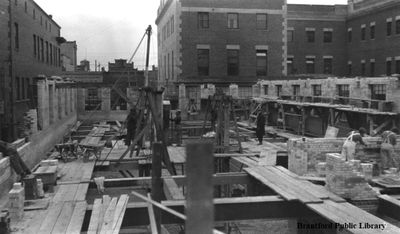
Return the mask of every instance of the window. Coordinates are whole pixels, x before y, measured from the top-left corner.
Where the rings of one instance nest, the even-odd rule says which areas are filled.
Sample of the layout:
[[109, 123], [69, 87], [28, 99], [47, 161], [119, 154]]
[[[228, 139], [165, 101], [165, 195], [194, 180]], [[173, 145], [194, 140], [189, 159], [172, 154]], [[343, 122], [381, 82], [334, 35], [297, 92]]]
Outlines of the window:
[[20, 81], [21, 81], [20, 77], [14, 77], [16, 78], [15, 80], [16, 84], [15, 82], [16, 87], [15, 87], [17, 92], [16, 93], [16, 99], [19, 100], [21, 99], [21, 91], [20, 87], [21, 87]]
[[370, 61], [370, 76], [375, 76], [375, 61]]
[[351, 76], [352, 74], [352, 63], [348, 63], [348, 75]]
[[50, 65], [53, 65], [53, 47], [51, 43], [49, 45], [50, 53], [49, 51], [50, 59], [49, 58]]
[[41, 54], [41, 60], [43, 63], [44, 59], [44, 41], [41, 37], [40, 41], [41, 51], [40, 50]]
[[323, 70], [324, 74], [332, 74], [332, 67], [333, 65], [332, 62], [333, 64], [332, 60], [334, 59], [330, 58], [324, 58], [323, 61]]
[[209, 28], [209, 13], [207, 12], [199, 12], [198, 15], [198, 28]]
[[60, 68], [61, 65], [61, 57], [60, 48], [57, 48], [57, 63]]
[[341, 97], [348, 97], [350, 96], [349, 93], [350, 95], [349, 90], [349, 85], [337, 85], [337, 95]]
[[294, 30], [288, 30], [287, 33], [287, 41], [289, 42], [293, 42], [294, 40]]
[[264, 95], [268, 95], [268, 85], [263, 85]]
[[292, 85], [293, 97], [296, 97], [300, 95], [300, 85]]
[[386, 23], [386, 34], [387, 36], [391, 36], [392, 32], [392, 21], [391, 18], [389, 22], [388, 20]]
[[313, 94], [311, 95], [316, 96], [321, 96], [322, 94], [322, 92], [321, 85], [312, 85]]
[[198, 49], [197, 51], [198, 69], [198, 75], [201, 76], [208, 76], [209, 74], [209, 49]]
[[40, 60], [41, 59], [40, 52], [40, 40], [39, 36], [36, 36], [37, 40], [37, 59]]
[[307, 42], [311, 43], [315, 42], [315, 31], [309, 30], [307, 31], [306, 32]]
[[174, 51], [172, 51], [171, 54], [171, 79], [174, 80]]
[[91, 88], [87, 89], [87, 94], [85, 100], [85, 110], [91, 110], [95, 111], [101, 103], [102, 101], [100, 96], [98, 93], [98, 91], [101, 89], [94, 88]]
[[396, 74], [400, 74], [400, 58], [396, 60]]
[[34, 56], [36, 59], [37, 51], [37, 46], [36, 42], [37, 44], [36, 35], [33, 35], [33, 49], [34, 47], [33, 52]]
[[18, 23], [14, 23], [15, 34], [14, 41], [15, 45], [14, 45], [17, 50], [19, 49], [19, 27]]
[[40, 25], [43, 25], [43, 16], [40, 16]]
[[45, 42], [46, 48], [46, 64], [50, 63], [49, 62], [49, 45], [47, 41]]
[[366, 65], [365, 61], [362, 61], [361, 64], [361, 75], [364, 76], [366, 75]]
[[168, 79], [167, 76], [167, 58], [165, 54], [164, 56], [164, 79], [168, 80], [166, 79]]
[[315, 58], [306, 58], [306, 73], [310, 74], [314, 74], [315, 72]]
[[279, 97], [281, 96], [282, 92], [282, 85], [276, 85], [276, 96]]
[[18, 3], [18, 0], [15, 0], [15, 4], [17, 7]]
[[230, 76], [237, 76], [239, 73], [239, 50], [234, 50], [231, 49], [227, 50], [227, 75]]
[[266, 76], [268, 72], [268, 51], [266, 50], [256, 50], [256, 75], [259, 76]]
[[257, 20], [256, 25], [257, 29], [261, 29], [264, 30], [268, 28], [267, 23], [267, 14], [256, 14], [256, 22]]
[[386, 85], [382, 84], [373, 84], [375, 85], [370, 85], [371, 97], [371, 99], [376, 100], [386, 100]]
[[171, 34], [174, 33], [174, 16], [172, 16], [171, 19]]
[[396, 29], [396, 34], [400, 34], [400, 18], [398, 19], [396, 19], [396, 25], [395, 23], [396, 27], [395, 25]]
[[49, 30], [51, 33], [52, 27], [52, 26], [49, 22]]
[[361, 28], [361, 40], [364, 41], [366, 37], [366, 30], [365, 26]]
[[347, 35], [348, 37], [348, 42], [352, 42], [352, 29], [350, 28], [349, 27]]
[[36, 11], [37, 10], [33, 9], [33, 19], [36, 19]]
[[251, 98], [253, 94], [252, 89], [252, 87], [238, 87], [238, 94], [239, 98]]
[[287, 60], [287, 74], [294, 74], [294, 66], [293, 61], [294, 63], [294, 58], [292, 57], [288, 57]]
[[238, 13], [228, 13], [227, 18], [227, 23], [228, 28], [233, 29], [235, 29], [239, 28], [239, 17]]
[[27, 13], [28, 7], [27, 6], [27, 2], [25, 2], [24, 5], [25, 13]]
[[48, 21], [46, 19], [45, 24], [45, 28], [47, 31], [48, 27]]
[[370, 28], [370, 39], [375, 39], [375, 25], [371, 25]]
[[389, 76], [393, 73], [391, 71], [392, 69], [392, 63], [391, 59], [389, 59], [391, 60], [387, 59], [386, 64], [386, 75]]
[[325, 42], [323, 43], [331, 43], [332, 41], [333, 36], [333, 32], [331, 31], [324, 31], [323, 35], [324, 37], [323, 41]]

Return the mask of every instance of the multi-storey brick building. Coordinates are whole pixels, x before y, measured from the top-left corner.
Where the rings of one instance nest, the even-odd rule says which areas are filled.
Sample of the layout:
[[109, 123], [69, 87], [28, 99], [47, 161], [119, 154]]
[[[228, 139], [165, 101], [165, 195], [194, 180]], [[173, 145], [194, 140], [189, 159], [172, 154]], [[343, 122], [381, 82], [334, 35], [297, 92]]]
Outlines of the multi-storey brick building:
[[374, 76], [389, 75], [400, 72], [400, 21], [400, 1], [394, 0], [349, 0], [347, 5], [324, 6], [310, 5], [288, 5], [288, 73], [296, 75], [301, 74], [329, 74], [339, 76]]
[[38, 5], [32, 0], [5, 0], [0, 2], [0, 91], [0, 131], [1, 139], [5, 139], [10, 140], [17, 137], [17, 126], [26, 111], [35, 107], [32, 96], [34, 92], [29, 88], [34, 84], [33, 79], [40, 74], [48, 76], [55, 75], [61, 72], [60, 51], [60, 44], [65, 41], [60, 35], [60, 26]]
[[200, 85], [210, 83], [217, 85], [227, 90], [230, 83], [239, 84], [239, 92], [242, 96], [251, 95], [251, 86], [259, 79], [265, 79], [269, 77], [280, 77], [286, 73], [286, 47], [285, 43], [286, 27], [285, 21], [286, 7], [284, 0], [273, 0], [269, 1], [259, 0], [240, 1], [222, 0], [217, 1], [207, 0], [200, 1], [192, 0], [162, 0], [156, 21], [158, 28], [158, 48], [159, 80], [163, 85], [168, 87], [168, 94], [174, 94], [177, 98], [177, 84], [185, 84], [187, 97], [199, 103], [200, 95]]
[[76, 41], [67, 41], [61, 45], [61, 51], [62, 69], [63, 71], [72, 72], [76, 70], [77, 62], [77, 45]]

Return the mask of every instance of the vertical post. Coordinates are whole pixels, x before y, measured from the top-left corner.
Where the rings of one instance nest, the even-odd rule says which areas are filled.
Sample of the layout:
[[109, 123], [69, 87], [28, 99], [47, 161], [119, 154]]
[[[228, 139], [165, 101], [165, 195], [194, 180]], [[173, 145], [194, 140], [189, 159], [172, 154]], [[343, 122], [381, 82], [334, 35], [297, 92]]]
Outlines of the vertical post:
[[187, 205], [186, 209], [187, 219], [185, 225], [185, 233], [198, 234], [212, 234], [213, 232], [214, 213], [213, 200], [213, 185], [212, 181], [213, 169], [213, 144], [211, 143], [201, 142], [203, 143], [189, 144], [187, 146]]
[[151, 37], [152, 29], [151, 25], [149, 25], [146, 31], [147, 37], [148, 37], [147, 44], [146, 62], [145, 69], [145, 87], [149, 86], [148, 73], [149, 61], [150, 47]]
[[[154, 142], [153, 145], [152, 166], [152, 185], [151, 196], [153, 200], [157, 202], [161, 202], [163, 190], [162, 187], [161, 173], [162, 171], [162, 159], [163, 147], [162, 143], [158, 142]], [[161, 211], [158, 207], [154, 207], [154, 212], [158, 233], [161, 233]]]

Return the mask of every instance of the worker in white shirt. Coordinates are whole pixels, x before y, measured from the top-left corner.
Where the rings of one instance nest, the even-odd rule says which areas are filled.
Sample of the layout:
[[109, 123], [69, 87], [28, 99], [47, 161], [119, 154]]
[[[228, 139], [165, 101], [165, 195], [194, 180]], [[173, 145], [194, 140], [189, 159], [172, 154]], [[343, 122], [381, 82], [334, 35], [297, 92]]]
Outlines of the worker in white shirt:
[[365, 144], [363, 141], [362, 136], [363, 135], [365, 134], [365, 130], [362, 128], [361, 127], [359, 131], [352, 131], [345, 141], [343, 145], [341, 154], [343, 159], [345, 159], [346, 161], [353, 160], [355, 157], [357, 143], [358, 144], [366, 145]]

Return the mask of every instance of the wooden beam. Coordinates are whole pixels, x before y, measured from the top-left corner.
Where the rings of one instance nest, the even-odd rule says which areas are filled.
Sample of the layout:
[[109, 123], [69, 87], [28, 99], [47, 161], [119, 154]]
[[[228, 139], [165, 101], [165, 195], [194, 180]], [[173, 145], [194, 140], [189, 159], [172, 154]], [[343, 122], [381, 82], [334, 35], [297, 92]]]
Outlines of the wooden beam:
[[[370, 133], [371, 136], [375, 136], [379, 134], [380, 131], [391, 123], [391, 119], [387, 119], [385, 122], [380, 125], [375, 129], [371, 132]], [[376, 134], [373, 134], [374, 133]]]
[[[162, 188], [163, 184], [161, 179], [162, 171], [162, 163], [163, 145], [158, 142], [153, 143], [152, 167], [152, 184], [151, 197], [153, 200], [160, 203], [163, 195], [163, 190]], [[152, 226], [152, 232], [155, 233], [160, 233], [161, 231], [161, 212], [158, 207], [153, 209], [151, 204], [151, 208], [149, 207], [153, 212], [155, 225], [156, 225], [156, 230], [154, 231]], [[148, 196], [150, 199], [149, 195]]]
[[168, 201], [169, 200], [183, 200], [185, 199], [183, 194], [181, 190], [179, 188], [177, 184], [173, 178], [172, 177], [170, 178], [163, 178], [163, 188], [164, 194]]
[[[152, 234], [156, 234], [161, 233], [161, 224], [156, 222], [156, 216], [153, 207], [154, 206], [150, 203], [148, 203], [148, 214], [150, 222], [150, 226], [151, 232]], [[148, 199], [151, 199], [151, 195], [149, 194], [147, 194]]]
[[186, 208], [187, 219], [185, 225], [185, 229], [186, 233], [197, 234], [213, 234], [214, 218], [213, 189], [212, 178], [214, 166], [213, 151], [213, 143], [196, 143], [196, 144], [187, 144], [187, 179], [188, 177], [187, 186], [187, 210]]

